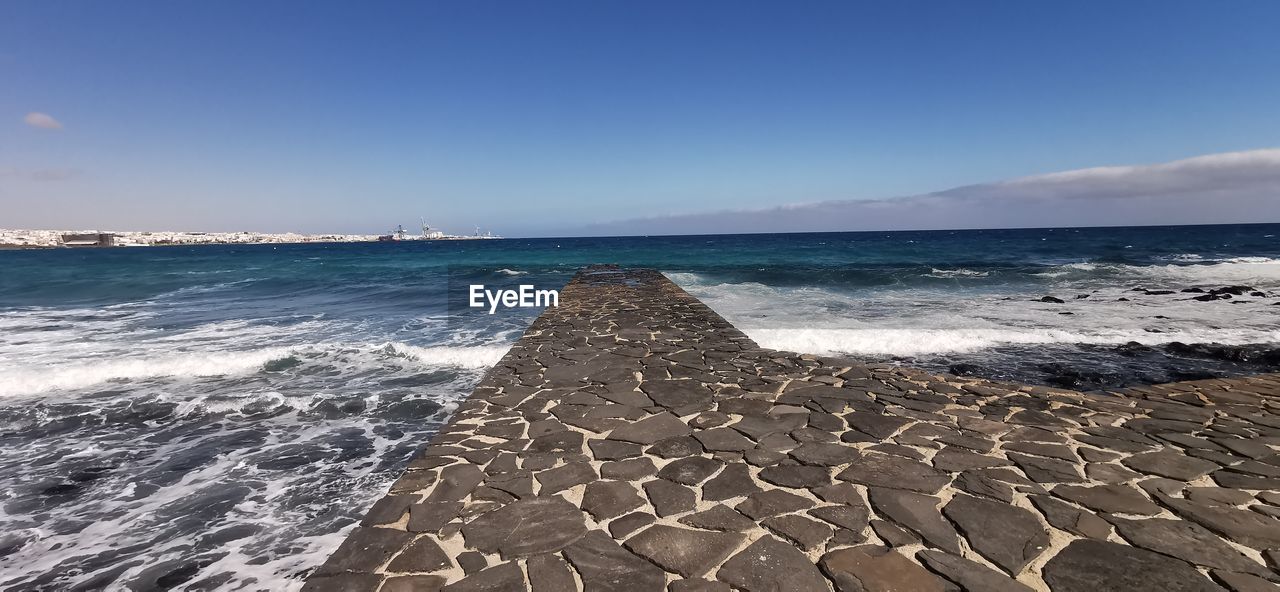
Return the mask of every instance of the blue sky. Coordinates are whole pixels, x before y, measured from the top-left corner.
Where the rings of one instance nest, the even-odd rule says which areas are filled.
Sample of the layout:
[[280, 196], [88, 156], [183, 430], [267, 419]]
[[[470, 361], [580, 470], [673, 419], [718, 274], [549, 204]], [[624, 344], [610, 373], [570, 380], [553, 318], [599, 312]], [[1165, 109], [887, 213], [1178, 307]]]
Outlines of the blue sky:
[[[1089, 167], [1164, 163], [1203, 155], [1280, 146], [1280, 2], [1138, 2], [566, 2], [78, 2], [8, 0], [0, 8], [0, 227], [14, 227], [377, 232], [422, 217], [457, 233], [479, 225], [507, 235], [570, 234], [606, 227], [625, 233], [626, 221], [806, 203], [916, 196], [1015, 178]], [[1274, 189], [1280, 163], [1263, 162], [1265, 183], [1229, 213], [1256, 222], [1258, 191]], [[1144, 223], [1141, 208], [1126, 207], [1117, 223]], [[33, 113], [50, 116], [53, 122], [26, 122]]]

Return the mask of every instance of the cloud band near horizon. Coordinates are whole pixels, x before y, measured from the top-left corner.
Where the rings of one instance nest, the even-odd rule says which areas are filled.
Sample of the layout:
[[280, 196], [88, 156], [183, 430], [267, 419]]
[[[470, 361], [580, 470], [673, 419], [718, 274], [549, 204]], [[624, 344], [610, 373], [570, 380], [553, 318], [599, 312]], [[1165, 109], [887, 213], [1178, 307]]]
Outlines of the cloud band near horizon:
[[585, 229], [592, 234], [679, 234], [988, 228], [1280, 222], [1280, 149], [1272, 148], [1213, 154], [1156, 164], [1087, 168], [958, 187], [925, 194], [882, 199], [830, 201], [751, 210], [733, 210], [672, 215], [597, 224]]

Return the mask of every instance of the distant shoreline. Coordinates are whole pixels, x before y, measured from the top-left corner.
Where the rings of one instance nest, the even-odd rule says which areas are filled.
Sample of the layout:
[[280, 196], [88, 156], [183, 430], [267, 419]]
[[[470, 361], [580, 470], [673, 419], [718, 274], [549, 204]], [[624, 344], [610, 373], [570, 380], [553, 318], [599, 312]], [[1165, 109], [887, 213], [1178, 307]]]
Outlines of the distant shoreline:
[[0, 250], [52, 249], [63, 248], [93, 248], [224, 245], [299, 244], [323, 244], [381, 242], [389, 243], [498, 239], [502, 237], [484, 235], [470, 236], [447, 235], [437, 232], [430, 236], [401, 234], [396, 235], [268, 233], [246, 232], [223, 233], [217, 232], [57, 230], [0, 229]]

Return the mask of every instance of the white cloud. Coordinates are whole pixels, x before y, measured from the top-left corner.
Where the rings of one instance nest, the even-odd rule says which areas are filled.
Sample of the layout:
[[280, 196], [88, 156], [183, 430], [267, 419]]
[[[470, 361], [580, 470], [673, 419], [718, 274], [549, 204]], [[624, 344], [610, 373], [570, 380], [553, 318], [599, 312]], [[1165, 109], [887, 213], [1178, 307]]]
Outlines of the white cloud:
[[586, 229], [588, 234], [666, 234], [834, 231], [915, 229], [987, 228], [1263, 222], [1280, 222], [1280, 148], [1206, 155], [1158, 164], [1087, 168], [959, 187], [925, 194], [874, 200], [843, 200], [760, 209], [685, 214], [607, 223]]
[[63, 124], [53, 117], [47, 114], [39, 112], [30, 112], [24, 117], [23, 121], [30, 126], [44, 129], [59, 130], [63, 128]]

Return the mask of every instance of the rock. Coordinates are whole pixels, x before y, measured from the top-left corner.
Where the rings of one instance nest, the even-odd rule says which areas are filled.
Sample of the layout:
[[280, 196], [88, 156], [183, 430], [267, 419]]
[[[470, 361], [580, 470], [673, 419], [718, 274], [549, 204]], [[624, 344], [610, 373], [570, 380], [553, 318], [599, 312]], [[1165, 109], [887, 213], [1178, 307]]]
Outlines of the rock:
[[753, 521], [748, 519], [738, 512], [722, 504], [718, 504], [707, 510], [682, 517], [677, 520], [681, 523], [698, 528], [711, 530], [740, 532], [750, 530], [757, 524]]
[[875, 545], [839, 549], [827, 553], [818, 560], [822, 570], [834, 582], [837, 592], [945, 592], [947, 588], [945, 582], [908, 558], [887, 548]]
[[441, 589], [444, 592], [522, 592], [526, 590], [523, 573], [516, 561], [510, 561], [495, 566], [486, 568], [466, 576], [460, 580]]
[[738, 431], [728, 428], [717, 428], [694, 432], [693, 435], [707, 451], [731, 451], [744, 452], [755, 447], [757, 443], [741, 435]]
[[736, 533], [710, 532], [679, 528], [659, 524], [650, 527], [627, 540], [625, 546], [636, 554], [649, 560], [668, 570], [689, 577], [701, 576], [725, 560], [746, 537]]
[[701, 579], [683, 579], [673, 581], [667, 589], [671, 592], [731, 592], [730, 586], [724, 583]]
[[581, 432], [567, 431], [561, 431], [533, 438], [527, 450], [531, 452], [581, 452], [585, 436]]
[[640, 385], [640, 390], [658, 405], [674, 409], [692, 405], [700, 405], [710, 403], [712, 396], [712, 390], [696, 380], [686, 379], [674, 379], [672, 380], [660, 380], [646, 381]]
[[932, 459], [934, 467], [942, 471], [953, 472], [1005, 466], [1012, 465], [1009, 461], [1002, 458], [978, 454], [967, 450], [963, 450], [952, 446], [948, 446], [937, 452]]
[[747, 465], [740, 463], [730, 463], [716, 476], [702, 485], [702, 499], [706, 501], [722, 501], [738, 497], [746, 496], [760, 490]]
[[1081, 538], [1073, 542], [1046, 563], [1042, 571], [1044, 580], [1054, 592], [1129, 592], [1137, 590], [1147, 590], [1167, 592], [1225, 592], [1221, 587], [1216, 586], [1187, 563], [1153, 552], [1120, 544]]
[[929, 568], [961, 586], [967, 592], [1032, 592], [1031, 588], [1001, 573], [975, 562], [937, 550], [927, 549], [917, 552], [916, 556]]
[[657, 519], [652, 515], [641, 511], [637, 511], [615, 519], [609, 522], [609, 530], [615, 539], [620, 539], [624, 538], [637, 530], [654, 522]]
[[[382, 592], [437, 592], [445, 586], [447, 580], [444, 576], [430, 575], [408, 575], [388, 578], [378, 590]], [[351, 590], [371, 590], [375, 587], [368, 587], [354, 588]], [[328, 592], [339, 592], [341, 591], [331, 588], [324, 588]], [[303, 591], [310, 590], [304, 586]]]
[[855, 411], [844, 416], [845, 420], [852, 428], [869, 435], [878, 440], [887, 439], [904, 426], [911, 424], [911, 420], [897, 416], [883, 415], [860, 411]]
[[881, 514], [921, 535], [925, 540], [936, 546], [954, 554], [961, 554], [958, 536], [950, 524], [942, 516], [937, 507], [940, 502], [938, 498], [900, 490], [874, 487], [868, 490], [872, 506]]
[[1051, 296], [1044, 296], [1037, 300], [1040, 302], [1048, 303], [1063, 304], [1065, 301], [1059, 298]]
[[442, 469], [437, 484], [425, 501], [430, 502], [456, 502], [470, 494], [484, 479], [485, 475], [479, 467], [471, 464], [455, 464]]
[[1005, 450], [1025, 453], [1040, 456], [1055, 458], [1076, 464], [1080, 461], [1067, 445], [1036, 442], [1007, 442], [1001, 447]]
[[693, 510], [696, 505], [696, 495], [692, 489], [663, 479], [648, 481], [643, 486], [646, 493], [658, 516], [663, 517]]
[[1059, 485], [1053, 489], [1053, 494], [1097, 511], [1112, 513], [1150, 515], [1160, 514], [1161, 509], [1135, 488], [1122, 485], [1102, 485], [1089, 487], [1068, 485]]
[[371, 527], [357, 527], [320, 568], [315, 573], [319, 575], [328, 575], [346, 572], [373, 572], [387, 562], [394, 554], [402, 549], [413, 538], [413, 534], [399, 530]]
[[957, 525], [976, 551], [1013, 575], [1018, 574], [1025, 565], [1036, 558], [1049, 546], [1049, 536], [1032, 512], [1006, 503], [984, 500], [966, 495], [956, 495], [943, 509], [944, 515]]
[[409, 532], [438, 532], [447, 524], [457, 517], [464, 506], [462, 502], [432, 502], [410, 505], [410, 518], [406, 527]]
[[721, 468], [724, 463], [708, 458], [696, 456], [675, 460], [664, 467], [656, 474], [660, 478], [686, 485], [695, 485], [701, 482]]
[[607, 479], [614, 479], [630, 481], [635, 481], [647, 476], [655, 474], [657, 470], [651, 458], [644, 457], [620, 461], [602, 463], [600, 470], [601, 477]]
[[1280, 588], [1276, 584], [1254, 575], [1214, 570], [1212, 573], [1215, 579], [1224, 583], [1228, 586], [1235, 592], [1277, 592]]
[[658, 441], [647, 449], [647, 454], [665, 458], [679, 458], [702, 454], [704, 450], [700, 442], [691, 436], [677, 436]]
[[367, 592], [378, 589], [383, 580], [382, 576], [378, 574], [354, 573], [340, 573], [331, 575], [317, 575], [310, 577], [302, 588], [300, 592]]
[[602, 531], [592, 531], [575, 543], [566, 548], [563, 553], [580, 575], [584, 589], [605, 592], [653, 591], [662, 592], [666, 584], [666, 576], [662, 569], [624, 549]]
[[1085, 482], [1077, 465], [1058, 459], [1046, 458], [1010, 452], [1006, 455], [1031, 479], [1039, 483], [1068, 483]]
[[609, 433], [608, 439], [626, 441], [641, 444], [651, 444], [667, 438], [687, 435], [693, 430], [677, 417], [669, 413], [659, 413], [639, 421], [616, 428]]
[[867, 527], [869, 518], [869, 509], [860, 503], [856, 505], [826, 506], [810, 509], [809, 514], [842, 528], [848, 529], [855, 532], [860, 532]]
[[574, 590], [577, 586], [571, 569], [566, 562], [557, 555], [547, 554], [529, 557], [526, 567], [532, 592], [559, 592], [565, 590]]
[[780, 486], [792, 488], [809, 488], [827, 485], [831, 483], [830, 469], [818, 466], [794, 465], [775, 465], [761, 470], [758, 477], [762, 480]]
[[640, 456], [642, 453], [641, 445], [633, 443], [614, 440], [600, 440], [594, 439], [587, 442], [594, 459], [603, 461], [608, 460], [620, 460]]
[[966, 471], [957, 476], [953, 483], [955, 488], [977, 495], [993, 498], [1008, 503], [1012, 503], [1014, 496], [1012, 487], [989, 476], [970, 471]]
[[1173, 448], [1166, 448], [1158, 451], [1139, 454], [1132, 456], [1121, 461], [1124, 465], [1136, 470], [1146, 473], [1184, 481], [1191, 481], [1220, 468], [1216, 463], [1188, 456]]
[[937, 492], [951, 481], [951, 476], [923, 463], [902, 457], [876, 453], [869, 453], [856, 460], [847, 468], [836, 475], [837, 479], [874, 487], [891, 487], [932, 494]]
[[1111, 530], [1110, 524], [1098, 516], [1046, 495], [1032, 495], [1028, 498], [1045, 517], [1047, 522], [1054, 527], [1086, 537], [1102, 540], [1109, 538]]
[[422, 537], [413, 541], [398, 555], [393, 559], [387, 567], [388, 572], [410, 572], [415, 573], [434, 572], [449, 568], [453, 565], [448, 555], [432, 537]]
[[641, 497], [632, 484], [619, 481], [597, 481], [586, 485], [581, 508], [588, 512], [599, 521], [620, 516], [645, 504], [645, 500]]
[[1256, 573], [1267, 573], [1266, 568], [1245, 556], [1213, 533], [1192, 522], [1181, 520], [1155, 519], [1132, 520], [1107, 515], [1107, 520], [1115, 525], [1121, 536], [1136, 546], [1168, 555], [1199, 565], [1233, 571]]
[[811, 442], [805, 443], [791, 451], [790, 455], [802, 464], [818, 466], [835, 466], [847, 464], [856, 461], [861, 455], [857, 449], [847, 445]]
[[541, 485], [539, 495], [546, 496], [575, 486], [592, 482], [598, 478], [592, 466], [586, 462], [572, 462], [561, 466], [540, 471], [534, 476]]
[[587, 532], [584, 514], [575, 505], [557, 497], [536, 497], [514, 502], [497, 510], [481, 515], [463, 527], [462, 532], [468, 546], [486, 553], [500, 552], [505, 557], [520, 557], [558, 551], [582, 538]]
[[771, 517], [761, 521], [761, 524], [775, 533], [791, 541], [805, 550], [812, 550], [817, 548], [828, 540], [833, 535], [833, 529], [826, 524], [797, 515], [787, 515]]
[[828, 592], [830, 588], [827, 581], [808, 557], [792, 545], [779, 541], [771, 536], [765, 535], [725, 562], [715, 575], [718, 579], [746, 592], [778, 592], [784, 590], [791, 592]]
[[1204, 504], [1176, 498], [1162, 494], [1156, 494], [1162, 504], [1169, 507], [1182, 517], [1196, 522], [1208, 529], [1233, 541], [1258, 549], [1271, 549], [1280, 548], [1280, 521], [1252, 511], [1223, 506]]
[[772, 489], [758, 492], [748, 496], [746, 500], [736, 506], [737, 510], [748, 517], [757, 520], [777, 515], [810, 508], [815, 504], [809, 499], [779, 489]]

